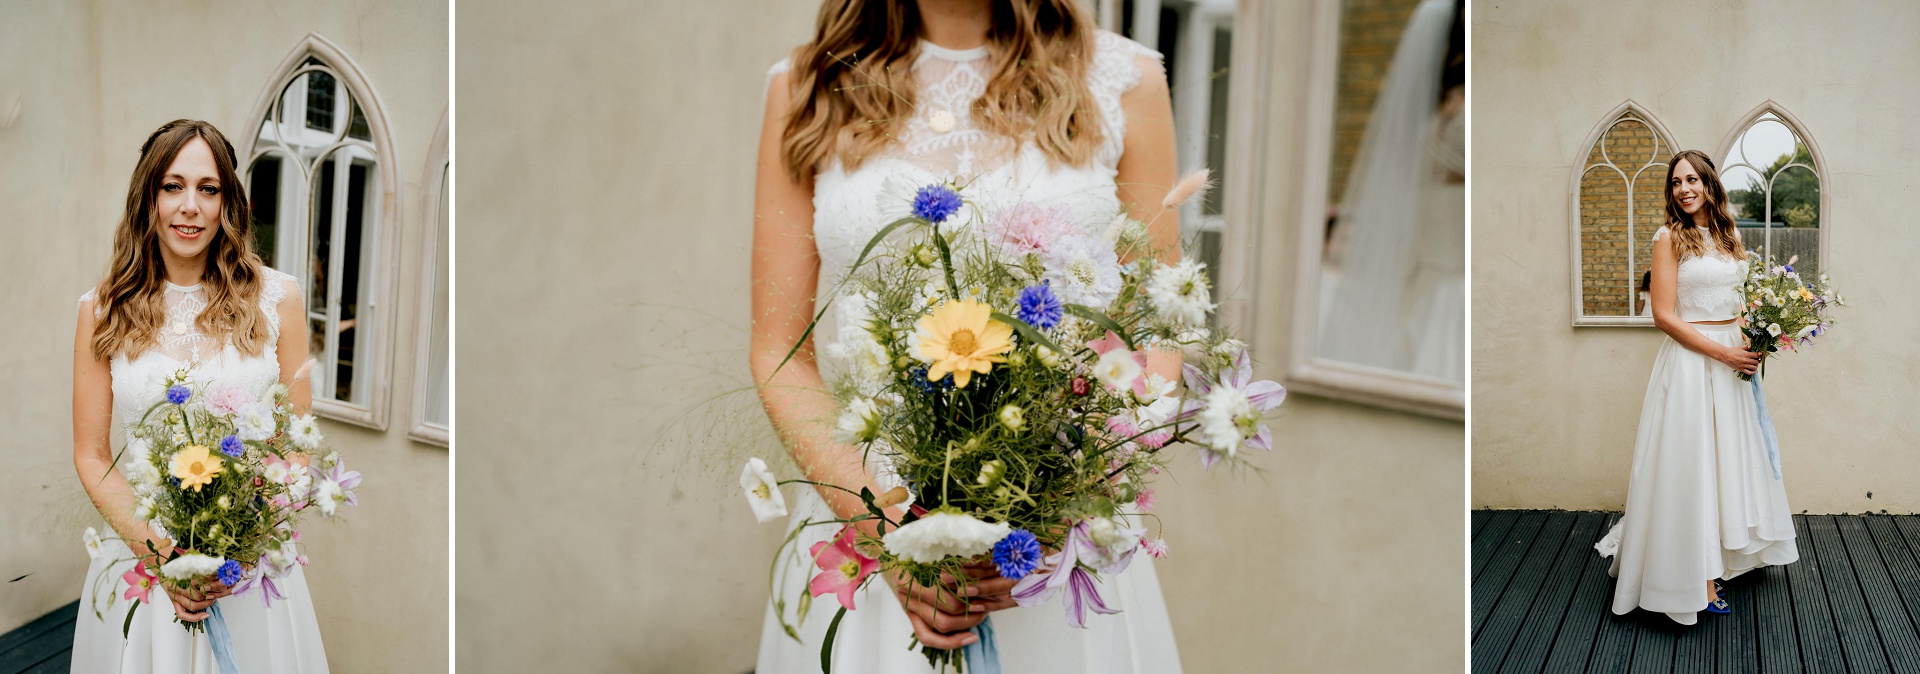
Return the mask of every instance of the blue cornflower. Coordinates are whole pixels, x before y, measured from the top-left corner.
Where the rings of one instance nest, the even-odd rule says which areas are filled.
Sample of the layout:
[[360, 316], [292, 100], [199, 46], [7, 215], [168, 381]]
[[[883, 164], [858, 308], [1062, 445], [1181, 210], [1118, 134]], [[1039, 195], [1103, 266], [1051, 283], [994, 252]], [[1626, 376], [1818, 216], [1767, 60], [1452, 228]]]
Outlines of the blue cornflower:
[[191, 396], [191, 391], [186, 385], [175, 385], [168, 388], [166, 392], [166, 398], [169, 403], [177, 405], [185, 403]]
[[219, 451], [230, 457], [240, 457], [244, 451], [244, 444], [236, 435], [226, 435], [218, 444]]
[[929, 394], [954, 388], [953, 379], [951, 375], [943, 378], [937, 382], [928, 380], [927, 368], [923, 365], [915, 365], [908, 373], [909, 378], [921, 392]]
[[929, 222], [937, 224], [943, 222], [959, 210], [962, 204], [960, 196], [945, 185], [936, 184], [920, 188], [914, 198], [912, 208], [913, 215]]
[[1063, 306], [1059, 298], [1050, 288], [1050, 279], [1041, 284], [1029, 286], [1021, 290], [1017, 299], [1018, 307], [1016, 313], [1017, 318], [1037, 328], [1050, 329], [1058, 325], [1063, 315]]
[[1042, 548], [1033, 533], [1023, 529], [1015, 529], [992, 547], [992, 558], [1002, 577], [1012, 580], [1018, 580], [1032, 573], [1039, 564], [1042, 557]]
[[243, 579], [243, 571], [240, 563], [232, 559], [227, 559], [220, 567], [217, 572], [218, 579], [225, 585], [230, 586], [237, 584]]

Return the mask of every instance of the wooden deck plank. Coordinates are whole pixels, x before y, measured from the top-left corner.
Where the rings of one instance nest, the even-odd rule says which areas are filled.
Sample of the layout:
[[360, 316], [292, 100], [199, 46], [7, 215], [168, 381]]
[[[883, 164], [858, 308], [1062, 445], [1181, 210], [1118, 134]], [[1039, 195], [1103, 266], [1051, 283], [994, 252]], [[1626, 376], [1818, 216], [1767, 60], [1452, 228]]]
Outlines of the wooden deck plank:
[[1475, 579], [1471, 593], [1471, 634], [1477, 634], [1485, 620], [1505, 590], [1547, 518], [1547, 513], [1543, 511], [1530, 511], [1521, 515], [1510, 532], [1501, 537], [1492, 554], [1492, 559]]
[[1838, 633], [1841, 650], [1844, 656], [1846, 669], [1852, 674], [1891, 674], [1886, 653], [1871, 624], [1872, 618], [1862, 594], [1858, 578], [1840, 537], [1834, 516], [1809, 516], [1806, 523], [1814, 546], [1818, 551], [1819, 568]]
[[[1606, 573], [1611, 561], [1595, 553], [1587, 556], [1566, 615], [1555, 637], [1544, 668], [1537, 671], [1554, 672], [1579, 672], [1587, 669], [1592, 657], [1602, 624], [1613, 618], [1610, 609], [1614, 579]], [[1597, 531], [1606, 532], [1618, 518], [1618, 514], [1606, 512]]]
[[1920, 626], [1920, 560], [1899, 529], [1899, 521], [1917, 519], [1909, 517], [1868, 516], [1864, 521], [1898, 594], [1907, 610], [1909, 618], [1916, 626]]
[[1487, 523], [1473, 540], [1471, 553], [1472, 577], [1474, 584], [1478, 584], [1480, 574], [1494, 557], [1494, 553], [1520, 517], [1522, 511], [1492, 511]]
[[1470, 540], [1477, 537], [1482, 528], [1491, 520], [1491, 513], [1494, 511], [1484, 510], [1472, 510], [1470, 517]]
[[[1667, 674], [1673, 671], [1677, 634], [1686, 627], [1678, 625], [1663, 615], [1640, 611], [1636, 611], [1628, 616], [1638, 627], [1629, 674]], [[1655, 620], [1667, 623], [1663, 625], [1652, 624]]]
[[1820, 555], [1809, 534], [1807, 516], [1795, 516], [1796, 540], [1800, 558], [1797, 562], [1786, 566], [1790, 595], [1801, 658], [1800, 671], [1818, 674], [1846, 674], [1846, 669], [1836, 631], [1836, 627], [1818, 562]]
[[1538, 601], [1548, 575], [1564, 550], [1569, 531], [1577, 518], [1574, 513], [1556, 512], [1550, 514], [1499, 600], [1480, 625], [1476, 625], [1472, 643], [1477, 647], [1472, 661], [1474, 667], [1493, 669], [1498, 668], [1534, 604]]
[[1637, 612], [1622, 616], [1612, 614], [1610, 610], [1602, 616], [1587, 670], [1590, 674], [1624, 674], [1627, 670], [1635, 651], [1638, 628]]
[[1877, 632], [1891, 671], [1901, 674], [1920, 674], [1920, 637], [1877, 546], [1867, 528], [1865, 516], [1836, 516], [1834, 520], [1858, 581], [1873, 627]]
[[60, 658], [71, 650], [75, 621], [78, 614], [78, 600], [0, 637], [0, 664], [0, 674], [21, 674], [43, 663]]
[[[1790, 608], [1783, 602], [1773, 613], [1765, 613], [1766, 609], [1755, 600], [1757, 581], [1767, 582], [1765, 578], [1743, 577], [1734, 581], [1723, 582], [1723, 589], [1732, 609], [1731, 615], [1716, 617], [1717, 637], [1715, 667], [1707, 670], [1724, 674], [1740, 674], [1760, 671], [1758, 650], [1760, 645], [1756, 641], [1755, 632], [1756, 622], [1763, 619], [1769, 622], [1790, 622]], [[1775, 581], [1782, 583], [1784, 590], [1784, 576]], [[1763, 570], [1756, 570], [1748, 575], [1759, 574]]]
[[[1593, 550], [1593, 545], [1604, 532], [1602, 525], [1609, 519], [1599, 513], [1574, 513], [1575, 519], [1557, 559], [1543, 581], [1539, 596], [1529, 610], [1497, 670], [1518, 674], [1540, 672], [1548, 660], [1561, 629], [1567, 622], [1570, 603], [1583, 580], [1583, 574], [1587, 565], [1595, 560], [1607, 562]], [[1588, 604], [1581, 607], [1582, 611], [1606, 610], [1603, 604]], [[1480, 653], [1477, 648], [1474, 652], [1474, 669], [1481, 670]], [[1590, 644], [1593, 630], [1589, 621], [1584, 635]]]
[[1672, 667], [1673, 674], [1714, 674], [1716, 651], [1721, 632], [1726, 629], [1729, 619], [1738, 620], [1734, 615], [1720, 616], [1702, 613], [1697, 616], [1698, 622], [1694, 627], [1679, 629], [1676, 635], [1675, 652]]

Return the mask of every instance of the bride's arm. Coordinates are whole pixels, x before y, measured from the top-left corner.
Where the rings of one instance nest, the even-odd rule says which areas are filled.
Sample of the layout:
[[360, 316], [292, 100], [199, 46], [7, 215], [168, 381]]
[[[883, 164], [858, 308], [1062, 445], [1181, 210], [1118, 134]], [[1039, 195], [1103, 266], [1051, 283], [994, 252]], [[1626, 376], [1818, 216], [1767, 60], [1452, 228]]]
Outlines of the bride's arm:
[[1649, 290], [1655, 325], [1681, 345], [1721, 362], [1737, 370], [1750, 373], [1758, 368], [1758, 356], [1752, 352], [1722, 345], [1707, 337], [1689, 323], [1681, 319], [1676, 313], [1678, 260], [1671, 233], [1658, 238], [1652, 245], [1652, 263]]
[[[813, 237], [812, 176], [795, 182], [786, 171], [781, 148], [788, 102], [790, 73], [780, 73], [770, 83], [756, 170], [754, 235], [752, 243], [750, 368], [763, 404], [785, 447], [808, 480], [845, 487], [857, 492], [866, 487], [878, 495], [882, 491], [864, 465], [859, 448], [833, 441], [828, 430], [837, 408], [817, 367], [811, 339], [782, 367], [781, 361], [802, 337], [812, 319], [820, 262]], [[940, 648], [958, 648], [978, 639], [962, 632], [981, 621], [982, 612], [969, 613], [948, 591], [919, 587], [888, 574], [921, 643]], [[815, 488], [838, 517], [849, 518], [866, 512], [864, 504], [855, 496], [836, 489]], [[870, 520], [857, 524], [867, 536], [875, 534], [877, 522]], [[1012, 581], [989, 581], [997, 592], [1010, 588]], [[889, 517], [898, 522], [899, 508], [889, 509]]]
[[[1121, 203], [1133, 217], [1146, 219], [1154, 246], [1162, 251], [1157, 257], [1162, 263], [1175, 264], [1182, 258], [1178, 208], [1163, 209], [1162, 202], [1176, 181], [1176, 158], [1173, 121], [1168, 84], [1158, 61], [1150, 57], [1135, 57], [1141, 74], [1138, 84], [1120, 97], [1126, 123], [1123, 153], [1117, 165], [1116, 182]], [[1155, 351], [1149, 354], [1149, 371], [1172, 381], [1180, 381], [1180, 354], [1170, 351]]]
[[95, 357], [92, 347], [94, 300], [81, 302], [75, 342], [72, 411], [75, 468], [84, 489], [110, 528], [137, 554], [145, 554], [149, 541], [163, 558], [173, 548], [170, 540], [156, 536], [146, 523], [133, 516], [137, 500], [123, 474], [115, 466], [109, 437], [113, 403], [110, 364]]

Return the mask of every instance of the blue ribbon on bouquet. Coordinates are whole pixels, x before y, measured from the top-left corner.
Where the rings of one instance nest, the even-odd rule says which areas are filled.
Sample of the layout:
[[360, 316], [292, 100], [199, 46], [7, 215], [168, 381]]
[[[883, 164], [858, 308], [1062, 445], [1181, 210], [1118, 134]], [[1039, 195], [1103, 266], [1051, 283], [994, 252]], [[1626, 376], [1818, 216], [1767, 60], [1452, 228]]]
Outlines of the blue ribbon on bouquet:
[[1758, 419], [1774, 478], [1778, 480], [1782, 479], [1781, 469], [1779, 460], [1777, 437], [1774, 426], [1769, 414], [1759, 377], [1755, 377], [1750, 381], [1756, 405]]
[[208, 609], [209, 616], [206, 620], [206, 630], [215, 660], [221, 674], [239, 674], [233, 649], [231, 636], [224, 622], [217, 599]]
[[966, 670], [972, 674], [1002, 674], [996, 645], [994, 641], [990, 615], [971, 630], [980, 638], [973, 643], [962, 647], [962, 655]]

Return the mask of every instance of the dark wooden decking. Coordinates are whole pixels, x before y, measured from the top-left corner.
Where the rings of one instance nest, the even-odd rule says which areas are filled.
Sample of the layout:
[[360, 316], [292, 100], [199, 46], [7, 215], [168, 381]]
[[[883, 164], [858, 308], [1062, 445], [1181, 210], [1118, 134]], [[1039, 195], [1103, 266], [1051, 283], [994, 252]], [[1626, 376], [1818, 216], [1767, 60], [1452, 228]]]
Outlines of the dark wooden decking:
[[78, 606], [77, 601], [41, 617], [13, 631], [0, 635], [0, 674], [64, 674], [70, 671], [71, 649]]
[[1640, 611], [1616, 617], [1609, 610], [1614, 581], [1606, 572], [1608, 562], [1592, 548], [1618, 517], [1617, 513], [1545, 511], [1476, 511], [1472, 512], [1471, 587], [1472, 672], [1517, 672], [1694, 673], [1781, 672], [1920, 674], [1920, 516], [1794, 516], [1800, 560], [1785, 567], [1765, 567], [1726, 583], [1732, 615], [1701, 614], [1695, 627], [1680, 626], [1663, 615]]

